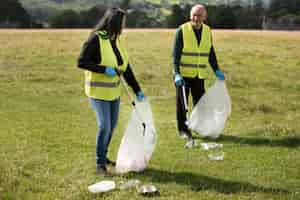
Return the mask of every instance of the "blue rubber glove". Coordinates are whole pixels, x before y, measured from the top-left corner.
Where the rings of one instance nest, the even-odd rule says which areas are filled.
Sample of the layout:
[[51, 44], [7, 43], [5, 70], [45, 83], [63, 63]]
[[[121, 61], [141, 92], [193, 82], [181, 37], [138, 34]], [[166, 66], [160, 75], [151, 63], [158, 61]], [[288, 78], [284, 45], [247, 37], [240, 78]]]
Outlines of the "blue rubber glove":
[[115, 69], [111, 67], [106, 67], [105, 70], [105, 74], [111, 77], [113, 77], [117, 75], [117, 73]]
[[222, 71], [218, 70], [215, 72], [216, 77], [220, 80], [225, 80], [225, 76]]
[[143, 92], [141, 91], [139, 91], [136, 95], [137, 100], [140, 102], [145, 100], [145, 96]]
[[181, 75], [177, 74], [176, 73], [174, 81], [176, 86], [184, 86], [185, 84], [185, 83]]

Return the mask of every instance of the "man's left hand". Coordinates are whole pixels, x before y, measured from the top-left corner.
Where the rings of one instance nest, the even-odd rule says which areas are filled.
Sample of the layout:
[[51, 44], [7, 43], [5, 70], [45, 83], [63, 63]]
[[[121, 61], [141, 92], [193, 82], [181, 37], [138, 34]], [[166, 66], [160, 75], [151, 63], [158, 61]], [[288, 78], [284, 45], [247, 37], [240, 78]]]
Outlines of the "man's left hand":
[[225, 80], [225, 76], [222, 71], [218, 70], [215, 72], [216, 77], [220, 80]]
[[141, 91], [139, 91], [136, 95], [137, 100], [140, 102], [144, 101], [145, 100], [145, 96], [143, 92]]

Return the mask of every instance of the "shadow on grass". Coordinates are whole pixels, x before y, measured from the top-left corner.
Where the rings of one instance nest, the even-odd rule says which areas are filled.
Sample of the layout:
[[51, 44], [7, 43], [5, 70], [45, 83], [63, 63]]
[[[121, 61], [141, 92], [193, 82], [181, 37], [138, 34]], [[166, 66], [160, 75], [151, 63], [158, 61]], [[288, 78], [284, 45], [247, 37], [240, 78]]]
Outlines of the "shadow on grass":
[[249, 145], [258, 146], [281, 146], [291, 148], [299, 147], [300, 145], [300, 137], [283, 137], [280, 139], [265, 138], [253, 137], [244, 137], [228, 135], [222, 135], [221, 137], [216, 140], [219, 142], [231, 142]]
[[150, 178], [152, 182], [164, 183], [175, 182], [179, 184], [191, 186], [191, 190], [195, 191], [210, 190], [214, 190], [221, 193], [228, 194], [232, 193], [249, 192], [254, 192], [275, 193], [288, 193], [288, 191], [284, 189], [274, 188], [269, 188], [261, 186], [257, 186], [250, 183], [244, 182], [238, 182], [220, 179], [192, 173], [188, 172], [173, 172], [165, 171], [157, 169], [152, 169], [150, 168], [143, 172], [143, 175]]

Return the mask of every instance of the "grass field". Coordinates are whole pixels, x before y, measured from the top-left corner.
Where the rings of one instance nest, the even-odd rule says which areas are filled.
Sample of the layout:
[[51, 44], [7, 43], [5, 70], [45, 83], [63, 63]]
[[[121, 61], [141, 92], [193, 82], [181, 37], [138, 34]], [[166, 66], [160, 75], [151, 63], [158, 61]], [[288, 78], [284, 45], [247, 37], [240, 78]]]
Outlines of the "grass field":
[[[111, 178], [117, 182], [135, 178], [147, 184], [151, 183], [158, 187], [161, 196], [152, 198], [177, 200], [188, 199], [287, 199], [300, 199], [300, 36], [300, 32], [234, 31], [213, 31], [214, 43], [220, 65], [225, 72], [227, 85], [232, 101], [232, 112], [222, 136], [216, 141], [224, 145], [225, 159], [218, 162], [209, 160], [206, 152], [199, 148], [187, 150], [183, 148], [185, 142], [177, 136], [175, 113], [175, 94], [172, 78], [171, 52], [174, 30], [131, 30], [124, 33], [136, 76], [151, 103], [158, 132], [158, 142], [148, 169], [140, 174], [132, 173]], [[95, 174], [94, 152], [96, 127], [94, 115], [83, 92], [83, 72], [76, 68], [76, 61], [82, 44], [88, 36], [89, 30], [0, 30], [0, 39], [0, 200], [20, 199], [25, 200], [42, 199], [76, 199], [144, 199], [134, 190], [116, 191], [95, 195], [88, 192], [87, 186], [103, 179]], [[112, 141], [109, 154], [115, 160], [120, 141], [131, 109], [127, 95], [123, 92], [121, 99], [121, 109], [119, 123]], [[211, 78], [206, 86], [211, 85], [215, 79]], [[198, 137], [199, 142], [208, 140]]]

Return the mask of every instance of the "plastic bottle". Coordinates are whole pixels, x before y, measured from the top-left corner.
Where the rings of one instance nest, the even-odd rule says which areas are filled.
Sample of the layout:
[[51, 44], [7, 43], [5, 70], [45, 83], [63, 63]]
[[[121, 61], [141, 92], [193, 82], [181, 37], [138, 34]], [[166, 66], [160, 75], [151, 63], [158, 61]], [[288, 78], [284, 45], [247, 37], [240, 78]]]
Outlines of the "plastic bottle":
[[220, 161], [224, 160], [224, 152], [214, 152], [216, 153], [212, 153], [208, 155], [209, 159], [213, 161]]
[[122, 190], [133, 188], [137, 187], [141, 182], [139, 180], [135, 179], [132, 179], [126, 182], [120, 183], [119, 189]]

